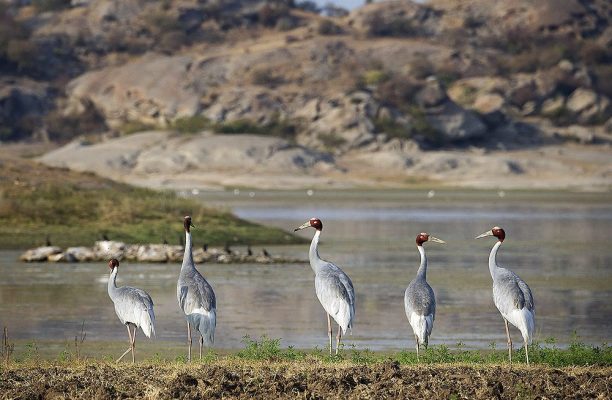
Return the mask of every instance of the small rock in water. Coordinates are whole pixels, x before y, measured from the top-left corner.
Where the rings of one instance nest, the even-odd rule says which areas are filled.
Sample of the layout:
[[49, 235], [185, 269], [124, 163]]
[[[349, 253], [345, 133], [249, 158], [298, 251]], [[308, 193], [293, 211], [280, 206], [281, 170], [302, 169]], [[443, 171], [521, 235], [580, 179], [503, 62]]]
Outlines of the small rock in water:
[[20, 260], [28, 262], [42, 261], [46, 261], [50, 255], [57, 254], [62, 252], [61, 248], [56, 246], [44, 246], [39, 248], [30, 249], [25, 252], [20, 256]]

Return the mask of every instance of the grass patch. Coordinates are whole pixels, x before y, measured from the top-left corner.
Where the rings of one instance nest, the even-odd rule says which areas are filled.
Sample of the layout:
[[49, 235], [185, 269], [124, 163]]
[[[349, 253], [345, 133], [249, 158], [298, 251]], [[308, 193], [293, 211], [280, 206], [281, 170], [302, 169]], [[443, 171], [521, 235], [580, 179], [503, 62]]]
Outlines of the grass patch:
[[[393, 361], [403, 365], [430, 364], [469, 364], [496, 365], [509, 363], [507, 349], [495, 349], [494, 345], [490, 350], [465, 350], [463, 344], [458, 342], [453, 350], [446, 345], [431, 346], [427, 349], [421, 349], [419, 361], [414, 350], [403, 350], [396, 353], [382, 352], [374, 352], [368, 349], [358, 349], [354, 344], [347, 348], [342, 348], [339, 354], [330, 356], [327, 351], [317, 348], [310, 350], [297, 350], [290, 346], [285, 349], [281, 348], [281, 339], [270, 338], [264, 335], [255, 340], [245, 335], [243, 341], [245, 348], [234, 354], [229, 354], [224, 358], [259, 361], [288, 361], [307, 360], [328, 363], [373, 364]], [[605, 343], [600, 346], [593, 346], [582, 343], [575, 335], [569, 346], [563, 350], [548, 339], [545, 344], [535, 343], [529, 347], [530, 363], [554, 367], [589, 366], [612, 366], [612, 348]], [[513, 350], [513, 364], [525, 364], [525, 350], [521, 347]]]
[[153, 124], [149, 124], [138, 121], [128, 121], [123, 124], [118, 130], [123, 135], [127, 135], [139, 132], [147, 131], [152, 130], [158, 130], [162, 128]]
[[241, 119], [214, 124], [213, 129], [214, 132], [222, 134], [238, 134], [247, 133], [279, 137], [292, 140], [298, 132], [300, 125], [299, 121], [293, 121], [276, 118], [273, 118], [270, 122], [263, 124], [259, 124], [247, 119]]
[[203, 116], [199, 115], [194, 115], [196, 116], [178, 118], [172, 123], [172, 128], [181, 133], [185, 133], [190, 134], [195, 133], [211, 128], [213, 124], [209, 119]]
[[190, 214], [197, 228], [193, 230], [194, 242], [222, 245], [228, 242], [237, 244], [290, 243], [303, 242], [297, 237], [278, 229], [261, 226], [238, 218], [231, 214], [206, 207], [196, 200], [182, 198], [169, 191], [161, 192], [118, 183], [89, 174], [71, 172], [67, 170], [50, 168], [25, 160], [15, 159], [0, 163], [0, 248], [21, 248], [42, 245], [49, 234], [53, 244], [60, 246], [90, 245], [105, 232], [111, 239], [134, 243], [161, 243], [164, 237], [172, 240], [182, 234], [182, 216]]

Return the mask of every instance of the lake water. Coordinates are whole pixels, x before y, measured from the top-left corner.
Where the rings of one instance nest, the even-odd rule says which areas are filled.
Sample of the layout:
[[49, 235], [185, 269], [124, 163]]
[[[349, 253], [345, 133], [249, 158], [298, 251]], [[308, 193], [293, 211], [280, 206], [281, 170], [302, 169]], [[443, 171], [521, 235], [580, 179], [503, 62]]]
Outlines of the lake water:
[[[508, 233], [497, 260], [517, 273], [531, 286], [536, 302], [536, 341], [554, 337], [562, 344], [567, 344], [575, 330], [584, 342], [596, 344], [610, 342], [612, 329], [612, 245], [612, 202], [609, 194], [586, 194], [482, 191], [472, 192], [412, 190], [408, 191], [277, 192], [208, 192], [195, 195], [205, 201], [234, 211], [240, 217], [290, 230], [315, 215], [324, 221], [320, 256], [336, 263], [351, 277], [356, 291], [356, 317], [352, 336], [347, 336], [345, 344], [375, 350], [413, 349], [413, 336], [403, 311], [403, 291], [418, 269], [419, 257], [414, 240], [417, 233], [425, 231], [448, 242], [445, 246], [429, 242], [425, 246], [429, 261], [428, 280], [436, 293], [438, 308], [430, 343], [454, 346], [460, 341], [470, 348], [488, 348], [491, 342], [504, 349], [505, 335], [503, 320], [493, 305], [487, 260], [494, 239], [473, 240], [474, 236], [498, 224]], [[0, 256], [0, 325], [9, 327], [13, 338], [28, 340], [71, 341], [84, 320], [88, 341], [126, 341], [125, 329], [119, 323], [106, 290], [108, 267], [103, 263], [77, 264], [17, 263], [18, 251], [1, 251]], [[314, 275], [308, 264], [272, 265], [205, 265], [198, 266], [217, 293], [218, 321], [215, 348], [238, 349], [245, 334], [255, 338], [264, 334], [298, 348], [326, 347], [326, 316], [314, 293]], [[180, 265], [123, 263], [118, 282], [147, 289], [155, 303], [157, 340], [172, 346], [185, 342], [185, 323], [176, 303], [176, 282]], [[308, 244], [288, 246], [265, 246], [272, 253], [307, 259]], [[513, 341], [521, 343], [519, 331], [512, 329]], [[310, 240], [314, 230], [304, 230], [299, 233]], [[194, 222], [199, 229], [205, 229], [205, 224]]]

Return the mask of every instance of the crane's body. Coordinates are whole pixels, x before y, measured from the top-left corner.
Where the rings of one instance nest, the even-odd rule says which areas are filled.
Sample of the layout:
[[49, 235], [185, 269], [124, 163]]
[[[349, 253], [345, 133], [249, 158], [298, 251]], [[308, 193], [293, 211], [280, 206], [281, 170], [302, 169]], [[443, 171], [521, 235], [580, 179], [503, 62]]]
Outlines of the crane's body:
[[423, 344], [427, 349], [429, 337], [432, 331], [435, 318], [436, 306], [435, 294], [426, 279], [427, 265], [427, 260], [423, 245], [424, 242], [430, 240], [440, 243], [446, 243], [426, 233], [422, 233], [417, 236], [416, 243], [420, 254], [421, 262], [416, 277], [409, 284], [405, 292], [404, 300], [405, 312], [414, 334], [416, 343], [417, 359], [419, 358], [419, 347]]
[[488, 263], [491, 276], [493, 280], [493, 297], [494, 303], [504, 319], [508, 341], [509, 355], [510, 363], [512, 359], [512, 343], [508, 326], [508, 322], [520, 330], [524, 341], [527, 365], [529, 363], [528, 350], [528, 346], [532, 341], [535, 329], [535, 305], [532, 293], [528, 285], [516, 274], [512, 271], [498, 265], [496, 258], [498, 251], [502, 244], [505, 237], [505, 232], [500, 227], [494, 227], [491, 231], [483, 233], [476, 238], [491, 236], [498, 237], [498, 241], [493, 247], [490, 254]]
[[[154, 323], [155, 325], [154, 305], [152, 300], [148, 293], [143, 290], [128, 286], [116, 287], [116, 279], [119, 263], [116, 259], [109, 260], [109, 265], [111, 272], [108, 284], [108, 294], [114, 304], [115, 312], [122, 324], [126, 325], [130, 339], [130, 348], [116, 361], [120, 361], [128, 352], [132, 351], [132, 360], [135, 361], [135, 355], [134, 353], [136, 332], [137, 328], [141, 328], [144, 334], [149, 338], [155, 334]], [[130, 330], [131, 326], [133, 329], [133, 334]]]
[[185, 217], [184, 223], [186, 236], [184, 257], [177, 284], [177, 298], [179, 306], [185, 315], [187, 321], [188, 339], [188, 360], [191, 361], [191, 328], [194, 328], [200, 334], [199, 347], [200, 360], [202, 357], [202, 349], [203, 345], [210, 346], [214, 343], [214, 336], [216, 325], [216, 299], [215, 294], [211, 286], [195, 267], [192, 252], [192, 240], [190, 231], [191, 223], [191, 217]]
[[355, 312], [355, 294], [352, 282], [346, 273], [333, 263], [321, 259], [318, 252], [318, 247], [320, 236], [322, 229], [322, 224], [320, 220], [314, 218], [295, 230], [307, 228], [312, 226], [316, 230], [310, 246], [309, 255], [310, 266], [315, 274], [315, 290], [317, 297], [327, 314], [328, 322], [329, 352], [332, 353], [332, 330], [330, 316], [337, 323], [339, 327], [336, 339], [336, 353], [337, 355], [342, 333], [346, 334], [347, 330], [352, 328]]

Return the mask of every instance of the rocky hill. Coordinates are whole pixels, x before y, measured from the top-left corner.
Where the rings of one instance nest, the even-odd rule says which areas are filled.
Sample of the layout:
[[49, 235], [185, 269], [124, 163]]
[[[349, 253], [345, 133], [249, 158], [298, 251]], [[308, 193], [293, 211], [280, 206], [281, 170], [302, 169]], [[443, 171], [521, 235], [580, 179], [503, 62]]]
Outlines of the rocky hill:
[[[0, 28], [0, 138], [7, 140], [30, 138], [65, 142], [79, 136], [81, 141], [42, 159], [46, 162], [131, 177], [142, 184], [176, 181], [175, 173], [200, 171], [248, 176], [249, 172], [301, 177], [300, 187], [313, 179], [360, 182], [363, 177], [399, 182], [415, 178], [457, 182], [458, 177], [483, 183], [491, 168], [508, 177], [509, 186], [574, 186], [566, 176], [581, 176], [588, 186], [609, 186], [612, 126], [610, 98], [612, 94], [612, 6], [606, 1], [571, 0], [463, 1], [435, 0], [423, 4], [406, 1], [383, 1], [363, 6], [346, 15], [336, 10], [334, 18], [319, 15], [310, 2], [278, 1], [202, 1], [88, 0], [76, 1], [43, 0], [30, 2], [10, 1], [3, 7], [4, 28]], [[199, 184], [245, 183], [216, 177]], [[548, 171], [566, 178], [558, 181], [538, 179]], [[131, 138], [126, 136], [138, 131], [160, 131]], [[142, 139], [151, 145], [144, 152], [138, 147]], [[209, 154], [189, 154], [194, 148], [207, 150]], [[115, 163], [117, 157], [128, 161]]]

